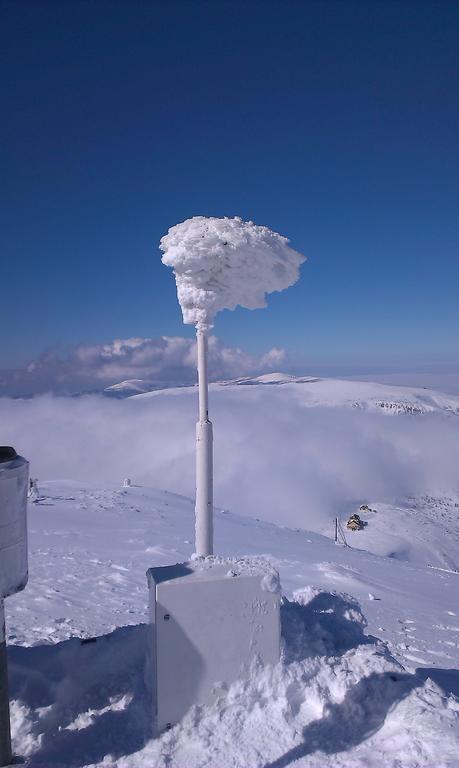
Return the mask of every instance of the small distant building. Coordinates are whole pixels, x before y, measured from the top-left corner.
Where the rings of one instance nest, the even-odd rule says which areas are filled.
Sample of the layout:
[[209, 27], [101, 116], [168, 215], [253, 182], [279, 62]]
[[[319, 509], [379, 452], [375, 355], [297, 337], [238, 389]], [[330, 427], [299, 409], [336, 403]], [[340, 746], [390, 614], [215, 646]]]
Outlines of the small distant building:
[[359, 531], [363, 529], [367, 523], [362, 520], [358, 514], [354, 514], [350, 516], [350, 517], [347, 523], [347, 528], [352, 531]]
[[376, 510], [369, 507], [370, 506], [366, 504], [362, 504], [359, 508], [359, 511], [362, 512], [367, 513], [372, 512], [376, 513]]

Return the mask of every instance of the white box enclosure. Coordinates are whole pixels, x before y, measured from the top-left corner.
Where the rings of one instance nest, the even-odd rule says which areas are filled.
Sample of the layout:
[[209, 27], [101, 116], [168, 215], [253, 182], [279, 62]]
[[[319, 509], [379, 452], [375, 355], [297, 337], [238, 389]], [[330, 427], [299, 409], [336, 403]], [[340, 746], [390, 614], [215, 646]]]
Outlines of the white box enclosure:
[[209, 704], [217, 694], [221, 684], [230, 684], [239, 678], [246, 676], [251, 663], [256, 659], [265, 664], [277, 664], [280, 654], [280, 590], [277, 572], [263, 559], [224, 560], [213, 556], [171, 566], [151, 568], [148, 572], [151, 648], [151, 666], [155, 727], [159, 732], [176, 724], [193, 704]]
[[25, 587], [28, 577], [27, 524], [27, 499], [29, 464], [23, 457], [17, 455], [13, 448], [6, 447], [0, 447], [0, 598], [4, 598], [19, 591]]

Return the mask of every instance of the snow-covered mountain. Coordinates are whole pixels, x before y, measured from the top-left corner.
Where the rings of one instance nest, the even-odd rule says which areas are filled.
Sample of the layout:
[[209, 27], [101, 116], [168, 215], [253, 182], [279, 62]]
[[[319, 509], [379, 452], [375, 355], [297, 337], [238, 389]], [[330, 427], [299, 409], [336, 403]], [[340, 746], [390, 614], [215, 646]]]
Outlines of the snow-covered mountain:
[[[172, 382], [155, 382], [142, 379], [130, 379], [112, 385], [107, 387], [103, 390], [103, 394], [110, 396], [121, 397], [128, 397], [155, 391], [174, 388], [179, 386], [195, 388], [196, 384], [187, 384], [179, 385]], [[237, 385], [247, 385], [297, 383], [307, 382], [317, 380], [311, 377], [297, 377], [292, 375], [280, 373], [271, 373], [253, 377], [243, 377], [230, 380], [219, 381], [216, 383], [222, 386]]]
[[169, 382], [161, 382], [159, 381], [153, 382], [141, 379], [129, 379], [107, 387], [103, 390], [102, 394], [106, 396], [120, 399], [137, 395], [153, 391], [167, 389], [179, 386], [177, 383]]
[[224, 386], [229, 385], [280, 385], [288, 383], [308, 383], [318, 381], [317, 377], [312, 377], [308, 376], [302, 377], [276, 372], [275, 372], [254, 377], [243, 377], [231, 380], [216, 382]]
[[107, 387], [103, 391], [104, 394], [108, 396], [121, 397], [126, 397], [151, 391], [157, 388], [154, 383], [146, 381], [142, 379], [128, 379], [130, 380], [125, 380]]
[[131, 768], [257, 768], [307, 768], [456, 768], [459, 736], [459, 641], [458, 572], [428, 567], [438, 547], [429, 534], [446, 521], [452, 561], [459, 562], [458, 521], [454, 513], [458, 499], [411, 499], [412, 517], [404, 516], [402, 529], [391, 526], [393, 552], [383, 556], [366, 551], [365, 546], [385, 536], [381, 521], [396, 520], [400, 512], [371, 500], [366, 531], [348, 535], [348, 548], [316, 533], [282, 527], [222, 510], [215, 510], [216, 551], [223, 555], [265, 555], [280, 572], [284, 601], [282, 608], [283, 657], [278, 665], [255, 671], [249, 681], [236, 683], [211, 706], [191, 709], [180, 724], [159, 738], [151, 738], [151, 700], [145, 682], [147, 599], [146, 568], [188, 560], [193, 550], [193, 500], [143, 486], [101, 488], [68, 481], [41, 483], [39, 499], [29, 505], [30, 547], [30, 582], [25, 591], [6, 601], [14, 746], [30, 768], [84, 766]]
[[[386, 413], [397, 414], [420, 415], [437, 411], [442, 411], [449, 414], [459, 415], [459, 398], [454, 395], [448, 395], [425, 388], [407, 387], [399, 385], [381, 384], [373, 382], [323, 378], [308, 376], [297, 376], [281, 373], [272, 373], [253, 377], [243, 377], [231, 380], [219, 381], [210, 385], [214, 390], [218, 387], [300, 385], [304, 406], [346, 406], [365, 409], [376, 409]], [[172, 383], [150, 382], [140, 379], [131, 379], [113, 385], [103, 390], [105, 395], [121, 398], [178, 388]], [[195, 390], [195, 386], [184, 385], [179, 388]]]
[[375, 383], [311, 377], [297, 377], [280, 373], [274, 373], [252, 378], [248, 377], [226, 382], [218, 382], [221, 386], [244, 385], [283, 385], [290, 384], [301, 385], [301, 394], [304, 404], [310, 406], [320, 405], [325, 406], [348, 406], [367, 409], [379, 409], [386, 413], [415, 415], [439, 411], [459, 415], [459, 398], [423, 388], [397, 386]]

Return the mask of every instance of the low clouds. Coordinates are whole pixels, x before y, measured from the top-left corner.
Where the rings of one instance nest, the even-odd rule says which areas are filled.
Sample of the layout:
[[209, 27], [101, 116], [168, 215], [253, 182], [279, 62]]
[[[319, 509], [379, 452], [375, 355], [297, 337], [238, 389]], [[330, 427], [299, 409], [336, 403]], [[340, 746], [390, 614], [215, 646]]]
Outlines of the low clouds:
[[[47, 392], [71, 394], [82, 392], [99, 391], [109, 386], [128, 379], [142, 379], [157, 385], [166, 384], [190, 384], [196, 382], [196, 343], [194, 339], [164, 336], [157, 338], [141, 338], [117, 339], [107, 344], [81, 345], [74, 347], [65, 356], [53, 351], [45, 353], [33, 361], [24, 369], [0, 373], [0, 395], [25, 396]], [[253, 356], [236, 347], [225, 347], [217, 337], [213, 336], [209, 338], [209, 371], [211, 380], [227, 379], [272, 371], [287, 362], [285, 350], [273, 348], [259, 357]]]
[[[332, 532], [332, 518], [354, 509], [363, 502], [396, 502], [410, 495], [458, 492], [459, 438], [459, 418], [437, 413], [415, 416], [390, 415], [343, 406], [323, 406], [305, 407], [301, 399], [302, 385], [267, 386], [213, 387], [210, 394], [211, 416], [214, 425], [215, 449], [215, 503], [237, 512], [296, 527]], [[44, 479], [73, 479], [104, 487], [113, 483], [120, 488], [124, 477], [132, 477], [132, 482], [162, 488], [192, 497], [195, 489], [195, 423], [197, 416], [197, 393], [193, 387], [178, 392], [165, 391], [119, 401], [96, 395], [73, 398], [46, 395], [27, 400], [0, 398], [0, 420], [3, 443], [12, 445], [30, 460], [32, 476]]]

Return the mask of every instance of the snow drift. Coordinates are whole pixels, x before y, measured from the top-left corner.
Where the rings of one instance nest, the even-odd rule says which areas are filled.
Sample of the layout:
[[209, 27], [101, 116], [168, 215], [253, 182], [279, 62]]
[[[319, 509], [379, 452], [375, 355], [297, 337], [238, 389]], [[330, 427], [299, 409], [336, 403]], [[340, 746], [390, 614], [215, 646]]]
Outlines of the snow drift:
[[173, 268], [176, 280], [178, 297], [185, 323], [195, 325], [204, 331], [212, 327], [215, 314], [222, 309], [234, 309], [238, 305], [250, 309], [266, 307], [266, 293], [281, 291], [295, 283], [299, 276], [299, 266], [306, 258], [288, 246], [289, 240], [266, 227], [243, 221], [239, 218], [223, 218], [196, 216], [169, 229], [168, 234], [161, 239], [160, 246], [164, 253], [162, 260], [164, 264]]

